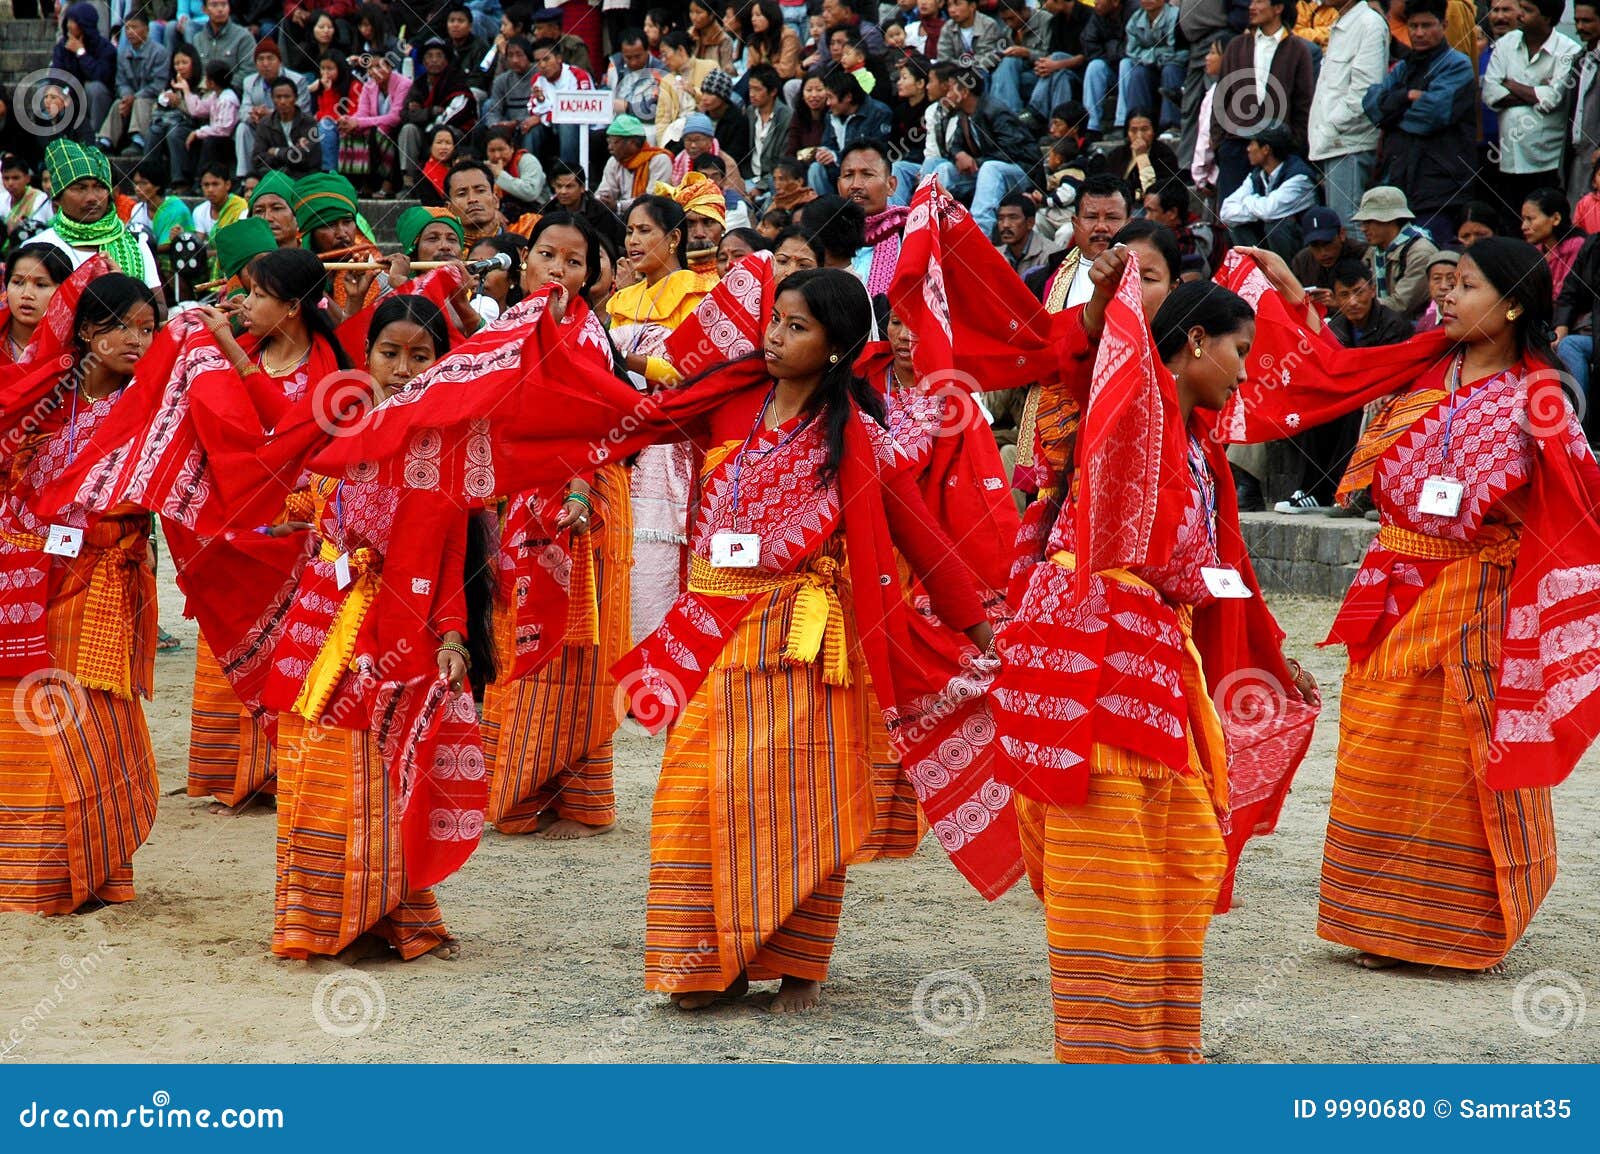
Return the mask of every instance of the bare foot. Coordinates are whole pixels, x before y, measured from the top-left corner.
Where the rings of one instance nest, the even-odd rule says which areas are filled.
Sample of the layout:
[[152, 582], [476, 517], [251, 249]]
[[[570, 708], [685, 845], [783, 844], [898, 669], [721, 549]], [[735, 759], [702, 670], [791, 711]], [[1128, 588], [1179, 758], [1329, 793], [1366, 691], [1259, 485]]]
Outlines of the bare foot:
[[1373, 971], [1390, 969], [1403, 964], [1401, 960], [1368, 952], [1360, 952], [1353, 959], [1356, 965], [1362, 968]]
[[388, 942], [375, 934], [363, 934], [335, 956], [335, 960], [344, 964], [353, 965], [366, 960], [389, 957], [392, 951]]
[[230, 806], [216, 800], [206, 807], [206, 812], [212, 815], [223, 816], [238, 816], [253, 808], [275, 809], [275, 795], [257, 793], [249, 796], [237, 805]]
[[804, 980], [787, 976], [782, 979], [779, 990], [768, 1007], [769, 1011], [776, 1014], [800, 1013], [813, 1009], [820, 1004], [821, 983], [813, 980]]
[[1481, 976], [1498, 976], [1506, 974], [1506, 964], [1503, 960], [1498, 963], [1474, 972]]
[[536, 823], [536, 833], [541, 833], [560, 820], [557, 814], [552, 810], [548, 810], [540, 813], [537, 818]]
[[696, 991], [671, 994], [672, 1001], [680, 1010], [689, 1011], [704, 1009], [723, 1002], [736, 1000], [742, 997], [748, 992], [749, 982], [746, 976], [741, 973], [728, 988], [722, 991]]
[[547, 827], [541, 829], [536, 836], [544, 840], [578, 840], [608, 833], [615, 828], [615, 822], [600, 826], [591, 826], [575, 820], [563, 818], [555, 821]]
[[460, 958], [462, 951], [460, 941], [452, 937], [446, 939], [429, 952], [431, 956], [452, 962]]

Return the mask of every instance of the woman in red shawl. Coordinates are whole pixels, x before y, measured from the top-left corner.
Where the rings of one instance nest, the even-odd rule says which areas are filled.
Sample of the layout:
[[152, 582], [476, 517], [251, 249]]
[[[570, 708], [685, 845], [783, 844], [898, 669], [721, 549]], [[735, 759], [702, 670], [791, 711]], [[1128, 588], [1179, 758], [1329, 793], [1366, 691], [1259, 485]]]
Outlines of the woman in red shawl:
[[73, 272], [71, 262], [52, 244], [23, 245], [12, 254], [7, 264], [5, 289], [0, 298], [0, 367], [27, 364], [35, 360], [45, 339], [47, 310], [57, 290]]
[[78, 506], [55, 507], [47, 515], [30, 507], [30, 500], [73, 462], [96, 428], [114, 412], [153, 336], [159, 315], [153, 292], [137, 279], [103, 272], [103, 263], [76, 306], [70, 343], [65, 354], [0, 385], [0, 620], [7, 622], [0, 652], [0, 718], [0, 910], [64, 915], [92, 903], [126, 902], [135, 898], [131, 858], [153, 827], [158, 790], [155, 760], [139, 696], [150, 696], [156, 640], [156, 596], [149, 551], [152, 522], [147, 511], [119, 504], [91, 524]]
[[[1147, 324], [1139, 251], [1127, 247], [1104, 254], [1101, 274], [1118, 276], [1117, 294], [1106, 304], [1093, 384], [1078, 437], [1076, 478], [1050, 539], [1051, 562], [1034, 567], [1017, 618], [1000, 632], [1003, 671], [994, 690], [1009, 782], [1030, 804], [1018, 816], [1039, 825], [1042, 850], [1035, 862], [1045, 901], [1059, 1061], [1199, 1061], [1204, 933], [1229, 871], [1230, 848], [1224, 839], [1241, 801], [1230, 774], [1235, 745], [1211, 699], [1221, 668], [1204, 668], [1201, 651], [1216, 652], [1217, 615], [1252, 598], [1266, 630], [1277, 631], [1264, 611], [1239, 537], [1227, 464], [1210, 433], [1210, 419], [1241, 381], [1255, 328], [1252, 310], [1239, 296], [1207, 282], [1178, 286]], [[1310, 676], [1298, 670], [1293, 681], [1308, 708], [1318, 700]]]

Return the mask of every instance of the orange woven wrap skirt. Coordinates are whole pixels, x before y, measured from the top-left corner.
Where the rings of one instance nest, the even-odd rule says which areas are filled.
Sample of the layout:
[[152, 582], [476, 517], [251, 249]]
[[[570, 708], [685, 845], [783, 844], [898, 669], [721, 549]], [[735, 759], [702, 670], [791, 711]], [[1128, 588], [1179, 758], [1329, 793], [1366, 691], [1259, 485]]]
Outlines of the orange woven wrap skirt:
[[213, 797], [226, 806], [236, 807], [258, 795], [272, 795], [277, 788], [269, 738], [238, 699], [203, 636], [197, 644], [194, 688], [192, 697], [187, 792], [189, 797]]
[[1421, 964], [1481, 970], [1499, 963], [1525, 930], [1556, 877], [1556, 847], [1549, 789], [1491, 791], [1485, 785], [1510, 568], [1474, 555], [1449, 565], [1366, 660], [1352, 661], [1343, 681], [1339, 744], [1320, 886], [1318, 936], [1359, 950]]
[[846, 873], [876, 828], [876, 804], [868, 735], [868, 698], [863, 671], [853, 668], [851, 686], [826, 685], [821, 662], [786, 663], [780, 657], [793, 591], [779, 590], [761, 597], [670, 731], [653, 811], [646, 939], [646, 986], [667, 993], [727, 989], [742, 971], [753, 981], [791, 977], [824, 981], [839, 925]]
[[[631, 648], [629, 617], [633, 537], [625, 470], [617, 469], [618, 482], [609, 489], [598, 483], [595, 491], [604, 501], [606, 523], [594, 536], [594, 587], [598, 596], [598, 634], [595, 644], [565, 645], [553, 659], [524, 679], [510, 681], [515, 623], [512, 611], [496, 612], [495, 629], [501, 665], [500, 678], [485, 689], [481, 728], [490, 777], [487, 817], [502, 834], [531, 833], [541, 826], [541, 814], [604, 827], [616, 821], [613, 769], [613, 737], [621, 714], [609, 668]], [[606, 481], [607, 472], [601, 471], [596, 482]]]
[[401, 850], [400, 816], [381, 760], [367, 731], [313, 725], [292, 712], [279, 714], [277, 739], [278, 795], [277, 875], [272, 952], [293, 958], [337, 954], [368, 932], [385, 940], [407, 959], [423, 954], [450, 939], [432, 890], [407, 890]]
[[1017, 796], [1017, 811], [1030, 881], [1045, 903], [1057, 1060], [1064, 1062], [1200, 1062], [1204, 940], [1228, 860], [1207, 778], [1191, 745], [1191, 774], [1177, 775], [1150, 759], [1098, 744], [1091, 758], [1089, 798], [1083, 805], [1064, 808]]

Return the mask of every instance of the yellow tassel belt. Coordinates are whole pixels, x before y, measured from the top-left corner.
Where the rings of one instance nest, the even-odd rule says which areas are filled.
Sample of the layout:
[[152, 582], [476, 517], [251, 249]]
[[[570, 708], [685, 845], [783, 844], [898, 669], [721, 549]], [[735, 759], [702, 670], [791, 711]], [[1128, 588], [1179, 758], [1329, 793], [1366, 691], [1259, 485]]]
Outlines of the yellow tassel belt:
[[1378, 543], [1385, 549], [1408, 557], [1425, 560], [1456, 560], [1481, 554], [1486, 562], [1499, 566], [1509, 565], [1516, 557], [1521, 537], [1512, 527], [1504, 525], [1485, 525], [1475, 539], [1463, 542], [1418, 533], [1390, 524], [1382, 524], [1377, 537]]
[[[125, 526], [110, 518], [85, 533], [81, 549], [95, 553], [86, 581], [83, 631], [78, 641], [73, 675], [82, 687], [103, 690], [123, 699], [132, 699], [132, 659], [135, 637], [135, 576], [145, 557], [141, 530]], [[34, 533], [0, 530], [0, 538], [17, 548], [43, 552], [46, 538]], [[142, 516], [138, 523], [149, 524]]]
[[690, 592], [711, 596], [754, 596], [779, 590], [796, 589], [783, 657], [789, 661], [811, 663], [822, 655], [824, 684], [849, 686], [850, 675], [843, 608], [836, 589], [841, 563], [828, 555], [816, 557], [806, 572], [776, 575], [751, 570], [720, 568], [691, 553], [688, 586]]
[[[360, 628], [378, 590], [380, 557], [373, 549], [362, 548], [349, 555], [349, 565], [354, 579], [333, 619], [328, 635], [309, 669], [293, 707], [295, 713], [311, 722], [319, 722], [343, 674], [351, 668]], [[330, 541], [321, 542], [319, 556], [322, 561], [332, 564], [339, 560], [340, 552]]]

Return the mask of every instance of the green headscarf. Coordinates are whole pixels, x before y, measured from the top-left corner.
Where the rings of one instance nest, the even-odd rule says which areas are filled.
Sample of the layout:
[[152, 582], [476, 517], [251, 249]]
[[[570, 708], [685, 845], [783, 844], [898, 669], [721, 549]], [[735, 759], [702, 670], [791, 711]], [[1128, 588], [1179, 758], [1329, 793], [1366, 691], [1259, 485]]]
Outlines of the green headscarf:
[[417, 205], [410, 208], [401, 214], [396, 225], [396, 232], [400, 245], [408, 257], [415, 257], [417, 242], [422, 232], [431, 224], [442, 223], [449, 225], [456, 234], [461, 244], [465, 245], [464, 225], [455, 214], [446, 208]]
[[236, 277], [255, 256], [276, 251], [277, 243], [270, 227], [265, 220], [251, 218], [238, 221], [217, 230], [212, 239], [218, 265], [223, 276], [230, 279]]
[[274, 170], [261, 177], [248, 199], [248, 207], [253, 210], [258, 199], [263, 195], [276, 195], [292, 207], [294, 203], [295, 181], [281, 171]]
[[353, 219], [357, 214], [357, 194], [353, 185], [341, 174], [317, 172], [303, 177], [294, 182], [290, 204], [302, 237], [302, 244], [309, 249], [311, 245], [310, 235], [314, 229], [331, 225], [348, 218]]
[[[87, 223], [69, 219], [58, 206], [50, 226], [66, 244], [75, 248], [101, 250], [118, 270], [143, 281], [146, 271], [143, 249], [136, 236], [130, 233], [116, 212], [115, 203], [108, 196], [108, 212], [97, 221]], [[72, 184], [91, 178], [105, 186], [109, 194], [113, 188], [110, 161], [100, 150], [82, 145], [71, 139], [58, 137], [46, 147], [45, 165], [50, 176], [52, 189], [58, 195]]]

